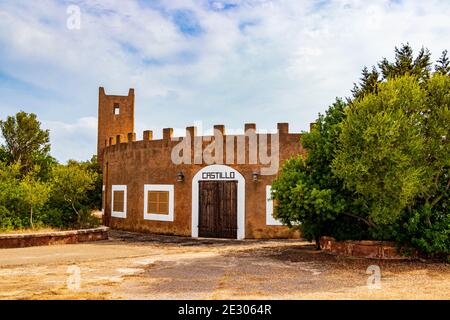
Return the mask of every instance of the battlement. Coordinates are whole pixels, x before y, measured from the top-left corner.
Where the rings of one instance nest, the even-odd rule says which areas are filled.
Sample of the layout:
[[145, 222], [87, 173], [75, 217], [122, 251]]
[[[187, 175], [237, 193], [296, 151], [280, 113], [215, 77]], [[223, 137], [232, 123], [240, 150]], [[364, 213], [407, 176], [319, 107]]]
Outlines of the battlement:
[[[155, 157], [164, 159], [175, 164], [189, 163], [198, 164], [224, 163], [229, 164], [266, 164], [264, 159], [278, 155], [282, 158], [286, 158], [294, 149], [298, 149], [302, 154], [302, 148], [300, 142], [301, 133], [290, 133], [288, 123], [279, 123], [276, 132], [269, 133], [265, 132], [257, 132], [255, 124], [246, 124], [244, 133], [237, 133], [227, 134], [224, 125], [214, 125], [212, 135], [199, 135], [196, 126], [186, 127], [185, 135], [175, 137], [173, 128], [163, 128], [161, 139], [153, 139], [153, 131], [149, 130], [143, 131], [143, 140], [137, 140], [134, 132], [109, 137], [104, 153], [109, 160], [120, 159], [141, 159], [142, 152], [149, 155], [148, 160]], [[212, 160], [205, 160], [205, 157]]]
[[122, 138], [117, 138], [118, 135], [122, 135], [126, 136], [129, 132], [134, 132], [134, 89], [129, 89], [128, 95], [124, 96], [116, 95], [107, 95], [104, 88], [100, 86], [99, 91], [98, 118], [98, 130], [97, 153], [99, 164], [103, 166], [103, 152], [106, 147], [111, 144], [111, 137], [114, 137], [120, 141], [126, 140]]
[[258, 133], [256, 130], [256, 125], [253, 123], [249, 123], [244, 126], [244, 134], [235, 134], [227, 135], [225, 129], [225, 125], [214, 125], [213, 128], [214, 135], [197, 136], [198, 131], [196, 126], [192, 126], [186, 127], [186, 136], [173, 137], [174, 128], [163, 128], [162, 133], [162, 139], [153, 139], [153, 130], [147, 130], [143, 131], [142, 140], [136, 140], [136, 133], [132, 132], [128, 132], [127, 134], [119, 134], [109, 137], [106, 147], [107, 147], [122, 143], [138, 142], [143, 141], [179, 141], [185, 137], [198, 138], [205, 138], [210, 140], [221, 135], [225, 137], [234, 137], [256, 135], [264, 134], [271, 135], [277, 134], [281, 136], [284, 135], [299, 136], [301, 133], [289, 133], [289, 123], [277, 123], [277, 133]]
[[[227, 134], [225, 125], [220, 124], [214, 125], [212, 135], [199, 135], [198, 127], [192, 126], [186, 127], [185, 136], [174, 137], [174, 128], [163, 128], [161, 139], [154, 139], [153, 130], [143, 130], [142, 140], [137, 140], [134, 128], [134, 89], [129, 89], [128, 95], [107, 95], [103, 87], [99, 87], [98, 144], [98, 156], [99, 162], [102, 167], [105, 153], [120, 155], [122, 151], [126, 152], [137, 149], [160, 150], [164, 149], [164, 154], [170, 154], [178, 143], [190, 143], [190, 155], [197, 159], [200, 153], [214, 149], [238, 162], [238, 156], [234, 155], [246, 153], [251, 160], [257, 157], [256, 153], [267, 147], [272, 148], [273, 141], [279, 142], [282, 147], [298, 143], [301, 133], [290, 133], [288, 123], [278, 123], [276, 132], [270, 134], [265, 131], [258, 132], [255, 123], [245, 123], [244, 128], [244, 133]], [[276, 152], [269, 149], [269, 153]]]

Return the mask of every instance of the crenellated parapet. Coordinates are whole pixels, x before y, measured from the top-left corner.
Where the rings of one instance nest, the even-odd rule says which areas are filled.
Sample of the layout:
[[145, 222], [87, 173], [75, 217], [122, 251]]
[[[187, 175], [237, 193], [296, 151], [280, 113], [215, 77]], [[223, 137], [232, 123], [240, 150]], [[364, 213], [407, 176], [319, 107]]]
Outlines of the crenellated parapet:
[[99, 87], [98, 115], [98, 130], [97, 151], [97, 155], [99, 163], [102, 167], [104, 149], [109, 145], [115, 144], [117, 141], [121, 142], [127, 139], [126, 135], [130, 132], [134, 132], [134, 89], [129, 89], [128, 94], [123, 96], [117, 95], [107, 95], [103, 87]]
[[212, 135], [198, 135], [198, 128], [194, 126], [186, 127], [186, 135], [179, 137], [174, 137], [172, 128], [163, 128], [161, 139], [153, 139], [153, 131], [149, 130], [143, 131], [142, 140], [136, 140], [135, 132], [130, 132], [125, 135], [119, 134], [109, 138], [104, 153], [118, 157], [122, 151], [128, 155], [120, 158], [133, 157], [133, 150], [147, 150], [165, 154], [164, 158], [176, 164], [219, 164], [223, 163], [230, 164], [269, 164], [268, 157], [286, 158], [293, 153], [293, 145], [302, 152], [300, 142], [301, 133], [290, 133], [288, 123], [277, 123], [277, 132], [271, 133], [257, 132], [256, 124], [249, 123], [244, 126], [244, 134], [227, 134], [225, 125], [214, 125]]
[[220, 137], [241, 137], [255, 135], [266, 135], [270, 136], [274, 135], [294, 137], [297, 137], [301, 135], [300, 133], [289, 133], [289, 123], [277, 123], [277, 133], [258, 133], [256, 130], [256, 125], [252, 123], [245, 124], [244, 134], [237, 134], [227, 135], [225, 129], [225, 125], [213, 125], [213, 135], [197, 136], [198, 131], [196, 126], [192, 126], [186, 127], [186, 136], [173, 137], [174, 128], [163, 128], [162, 133], [162, 139], [153, 139], [153, 130], [144, 130], [142, 136], [142, 140], [136, 140], [136, 132], [130, 132], [126, 134], [120, 134], [109, 137], [107, 147], [115, 145], [119, 143], [123, 143], [147, 141], [178, 141], [187, 137], [198, 138], [210, 141], [215, 138]]
[[129, 157], [134, 158], [133, 152], [139, 150], [146, 150], [162, 153], [164, 158], [175, 163], [207, 164], [216, 163], [239, 164], [266, 164], [269, 157], [289, 158], [291, 154], [303, 152], [300, 142], [300, 133], [289, 133], [289, 123], [278, 123], [276, 133], [266, 133], [262, 130], [258, 131], [255, 123], [245, 123], [243, 134], [228, 134], [223, 124], [213, 125], [213, 133], [209, 135], [204, 135], [194, 126], [187, 127], [185, 136], [175, 137], [173, 128], [163, 128], [161, 139], [154, 139], [154, 132], [150, 130], [145, 130], [142, 135], [142, 140], [137, 140], [134, 128], [134, 89], [129, 89], [128, 95], [121, 96], [117, 95], [107, 95], [101, 86], [99, 92], [98, 156], [99, 162], [103, 169], [103, 160], [106, 155], [124, 158]]

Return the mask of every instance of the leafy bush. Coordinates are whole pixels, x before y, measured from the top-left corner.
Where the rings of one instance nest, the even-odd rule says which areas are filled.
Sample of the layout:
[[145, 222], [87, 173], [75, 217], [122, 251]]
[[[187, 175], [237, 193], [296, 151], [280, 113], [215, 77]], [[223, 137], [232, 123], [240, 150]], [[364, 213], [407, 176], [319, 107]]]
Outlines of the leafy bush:
[[87, 169], [84, 165], [72, 161], [67, 165], [54, 165], [49, 172], [49, 179], [45, 182], [37, 176], [39, 168], [24, 175], [20, 171], [20, 165], [16, 164], [8, 165], [0, 161], [0, 219], [0, 229], [11, 229], [31, 227], [41, 225], [62, 228], [95, 226], [99, 224], [98, 219], [91, 216], [92, 210], [97, 208], [98, 202], [95, 197], [101, 197], [101, 190], [99, 196], [95, 195], [98, 179], [98, 173]]
[[295, 226], [301, 229], [303, 237], [309, 240], [315, 240], [317, 244], [320, 236], [325, 235], [333, 236], [339, 239], [345, 238], [350, 239], [359, 239], [367, 237], [367, 232], [369, 224], [365, 216], [365, 210], [360, 204], [360, 200], [351, 193], [344, 190], [342, 180], [335, 177], [331, 170], [331, 163], [336, 152], [337, 142], [340, 132], [340, 124], [345, 115], [346, 104], [338, 99], [327, 111], [325, 115], [320, 115], [311, 132], [303, 134], [302, 139], [303, 146], [309, 151], [306, 159], [299, 157], [288, 160], [281, 169], [278, 178], [272, 183], [273, 197], [277, 202], [276, 210], [278, 218], [290, 227]]
[[14, 116], [10, 116], [5, 120], [0, 122], [0, 127], [4, 140], [4, 145], [0, 146], [0, 229], [9, 229], [24, 228], [36, 226], [48, 226], [62, 228], [95, 226], [99, 224], [99, 220], [91, 215], [91, 210], [101, 208], [102, 178], [97, 160], [95, 156], [89, 161], [81, 162], [71, 160], [65, 165], [58, 164], [56, 160], [50, 155], [49, 131], [41, 129], [41, 125], [35, 114], [28, 114], [21, 111]]
[[[48, 202], [44, 207], [39, 215], [39, 219], [44, 225], [55, 228], [62, 229], [68, 228], [76, 224], [76, 219], [74, 219], [72, 212], [69, 208], [65, 208], [57, 207], [53, 202], [51, 207]], [[49, 202], [51, 203], [51, 199]]]
[[338, 239], [361, 239], [392, 240], [415, 247], [428, 256], [449, 257], [450, 252], [450, 64], [445, 51], [432, 74], [429, 51], [422, 49], [417, 58], [413, 58], [410, 46], [406, 45], [396, 51], [396, 61], [392, 63], [383, 58], [379, 65], [381, 73], [374, 67], [371, 72], [364, 68], [361, 84], [353, 88], [354, 97], [345, 104], [339, 100], [327, 110], [326, 115], [320, 115], [312, 131], [301, 136], [303, 145], [308, 151], [306, 159], [294, 158], [284, 164], [273, 186], [273, 198], [277, 201], [276, 214], [286, 225], [301, 229], [305, 238], [312, 240], [328, 234]]
[[89, 198], [90, 192], [95, 189], [95, 182], [97, 179], [98, 175], [95, 171], [88, 170], [82, 165], [71, 160], [67, 165], [58, 165], [53, 168], [51, 177], [54, 191], [51, 197], [52, 203], [64, 208], [73, 215], [72, 220], [76, 222], [79, 226], [82, 222], [82, 214], [86, 222], [86, 211], [90, 211], [92, 198]]
[[100, 219], [92, 214], [92, 210], [87, 207], [85, 207], [80, 210], [79, 215], [78, 222], [78, 226], [81, 228], [93, 228], [99, 226], [101, 223], [101, 219]]
[[3, 230], [10, 230], [20, 228], [22, 227], [22, 222], [19, 217], [18, 217], [10, 212], [6, 207], [2, 206], [0, 206], [0, 231]]
[[[399, 222], [395, 225], [394, 234], [395, 240], [401, 243], [412, 245], [428, 256], [434, 256], [448, 259], [450, 255], [450, 190], [447, 189], [442, 201], [439, 201], [436, 205], [432, 206], [423, 201], [410, 210], [405, 210]], [[440, 189], [444, 190], [447, 188], [443, 181]], [[446, 179], [450, 179], [449, 175]]]

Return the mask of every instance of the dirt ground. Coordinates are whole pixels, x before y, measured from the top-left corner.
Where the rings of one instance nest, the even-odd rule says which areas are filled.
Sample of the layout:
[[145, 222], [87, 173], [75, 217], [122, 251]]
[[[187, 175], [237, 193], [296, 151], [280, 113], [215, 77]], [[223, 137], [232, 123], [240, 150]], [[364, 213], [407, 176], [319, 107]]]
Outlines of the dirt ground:
[[[450, 299], [450, 264], [412, 261], [386, 261], [335, 257], [315, 250], [309, 243], [296, 240], [245, 241], [196, 239], [149, 235], [112, 231], [109, 240], [82, 244], [0, 250], [0, 299]], [[379, 286], [368, 286], [367, 268], [372, 265], [379, 266], [381, 273]]]

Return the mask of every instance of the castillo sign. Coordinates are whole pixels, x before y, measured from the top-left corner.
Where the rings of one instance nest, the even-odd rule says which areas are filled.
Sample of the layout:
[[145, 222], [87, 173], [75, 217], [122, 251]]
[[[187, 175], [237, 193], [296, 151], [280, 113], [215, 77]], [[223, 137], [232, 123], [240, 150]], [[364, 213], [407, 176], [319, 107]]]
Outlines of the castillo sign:
[[202, 180], [230, 180], [235, 179], [235, 172], [203, 172], [202, 175]]

